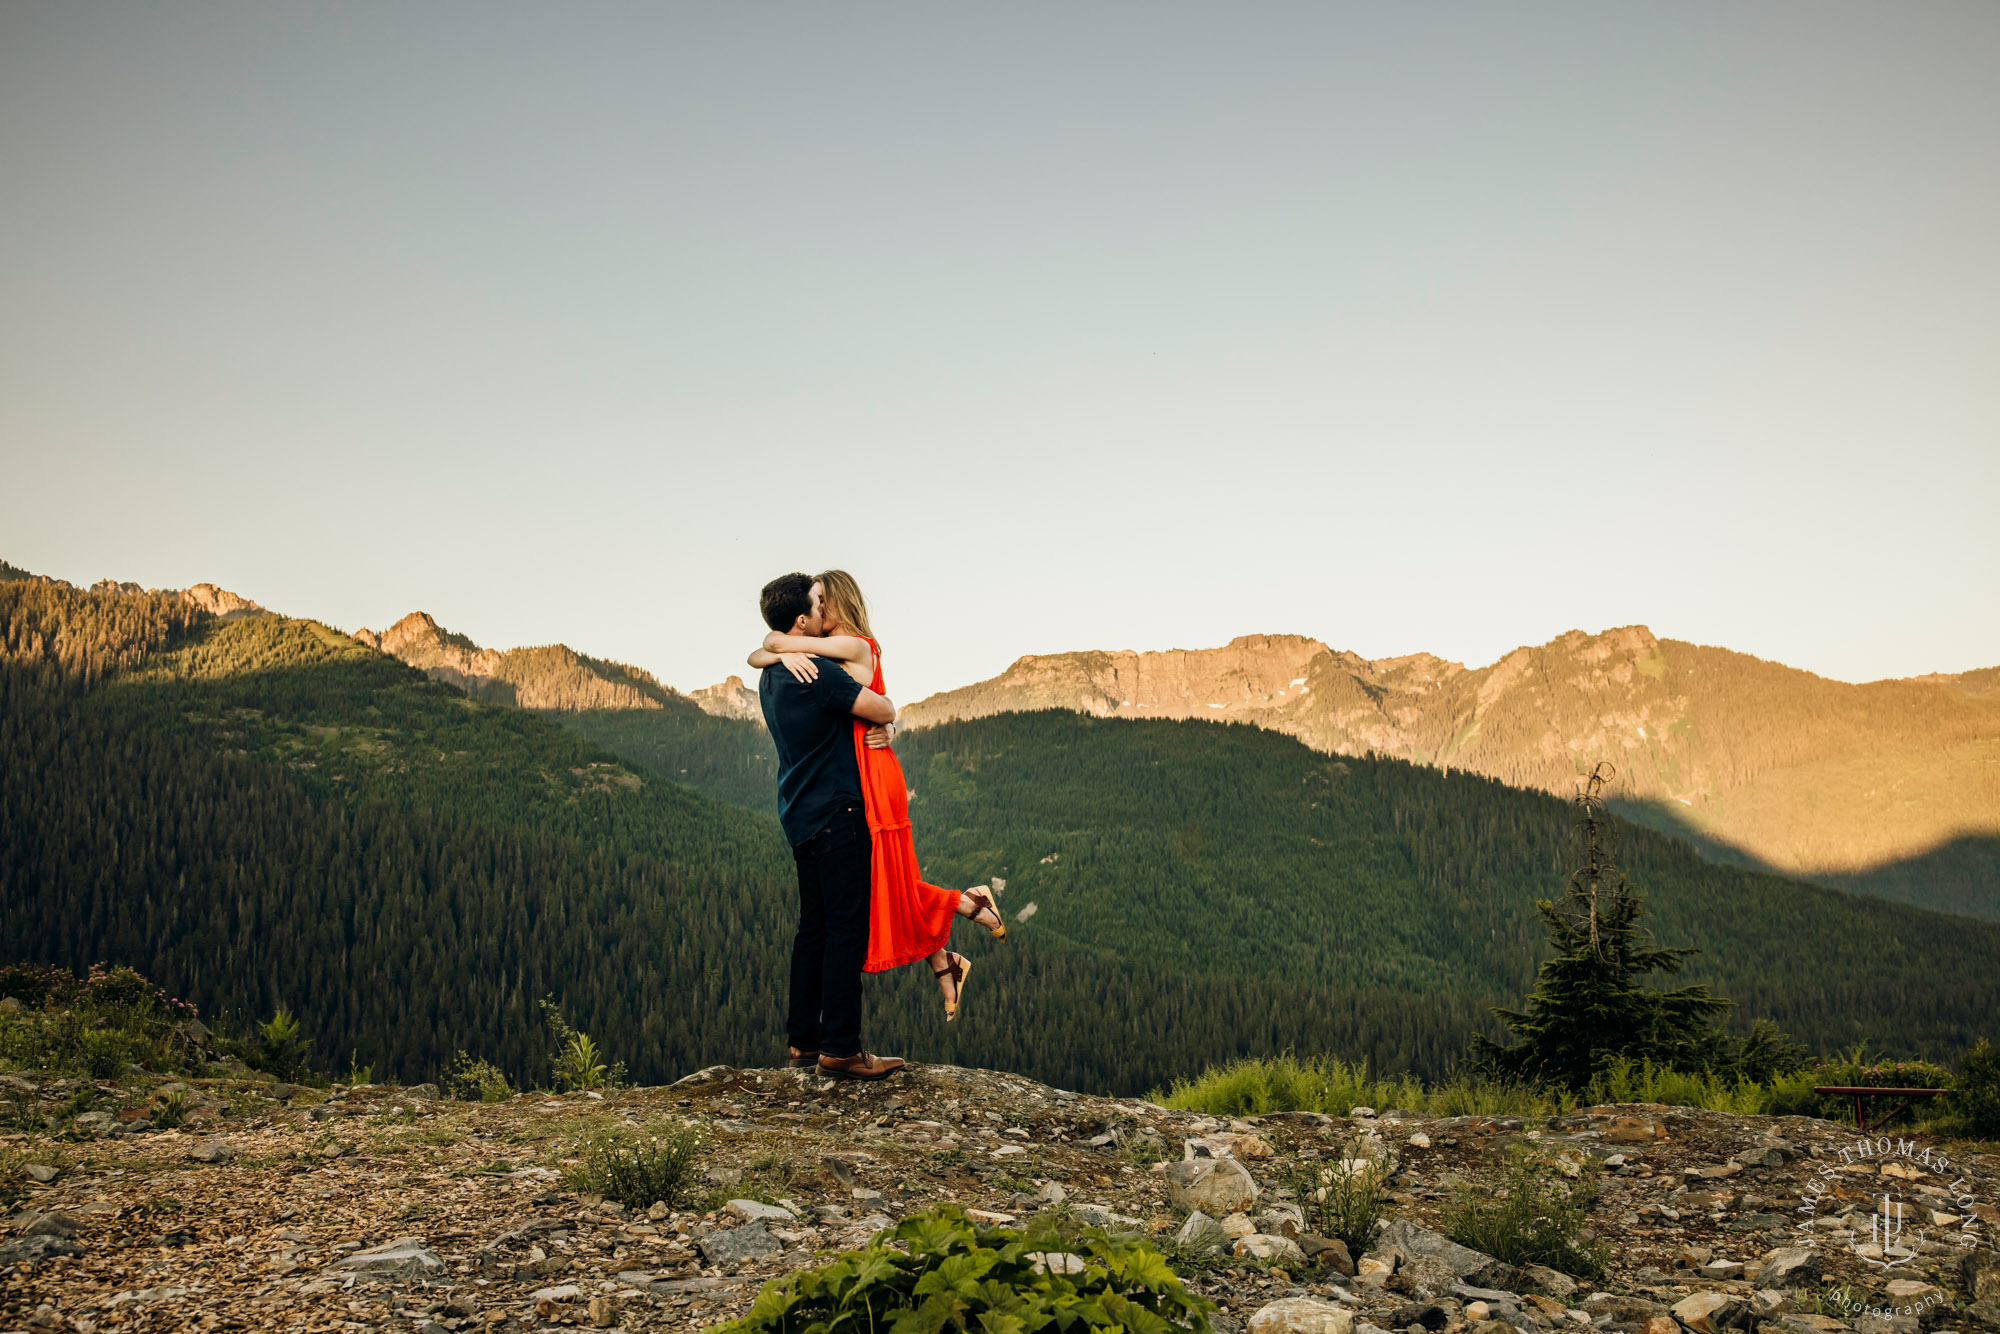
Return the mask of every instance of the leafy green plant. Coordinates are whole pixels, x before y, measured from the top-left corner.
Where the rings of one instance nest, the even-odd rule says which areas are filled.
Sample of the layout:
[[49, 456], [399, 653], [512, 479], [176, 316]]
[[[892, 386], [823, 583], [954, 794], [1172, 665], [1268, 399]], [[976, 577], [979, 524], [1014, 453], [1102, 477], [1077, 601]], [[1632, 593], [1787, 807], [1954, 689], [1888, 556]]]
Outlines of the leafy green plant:
[[593, 1132], [575, 1146], [579, 1162], [564, 1172], [564, 1184], [573, 1190], [598, 1194], [632, 1209], [642, 1209], [660, 1201], [673, 1208], [691, 1200], [706, 1140], [698, 1126], [662, 1123], [623, 1131], [606, 1129]]
[[1353, 1255], [1358, 1256], [1370, 1245], [1381, 1222], [1382, 1189], [1392, 1168], [1387, 1160], [1370, 1159], [1363, 1151], [1360, 1140], [1350, 1141], [1334, 1161], [1296, 1162], [1282, 1175], [1305, 1214], [1308, 1231], [1343, 1241]]
[[1073, 1238], [1033, 1224], [1027, 1230], [976, 1227], [956, 1206], [943, 1206], [886, 1229], [867, 1247], [766, 1285], [745, 1318], [720, 1327], [735, 1334], [780, 1331], [819, 1334], [933, 1334], [944, 1329], [1002, 1331], [1126, 1329], [1148, 1334], [1209, 1331], [1212, 1304], [1188, 1292], [1157, 1249], [1143, 1241], [1115, 1239], [1097, 1229]]
[[450, 1097], [462, 1100], [492, 1103], [504, 1101], [514, 1096], [514, 1091], [505, 1074], [489, 1061], [474, 1058], [461, 1049], [446, 1079], [446, 1091]]
[[38, 1100], [34, 1094], [25, 1090], [11, 1088], [6, 1091], [5, 1102], [0, 1104], [0, 1124], [12, 1130], [33, 1133], [43, 1130], [47, 1124], [47, 1119], [41, 1110]]
[[303, 1066], [307, 1045], [300, 1021], [285, 1006], [279, 1005], [270, 1019], [257, 1025], [261, 1041], [255, 1063], [257, 1067], [282, 1078], [288, 1078], [298, 1073]]
[[358, 1049], [351, 1049], [349, 1070], [341, 1082], [351, 1087], [373, 1084], [372, 1063], [366, 1066], [358, 1064]]
[[1513, 1265], [1542, 1264], [1574, 1275], [1597, 1277], [1604, 1272], [1607, 1254], [1600, 1245], [1579, 1239], [1596, 1187], [1590, 1165], [1571, 1165], [1578, 1175], [1570, 1177], [1558, 1160], [1538, 1150], [1516, 1146], [1491, 1180], [1460, 1190], [1457, 1199], [1446, 1210], [1444, 1232], [1455, 1241]]
[[151, 1119], [156, 1127], [164, 1129], [177, 1128], [184, 1124], [192, 1105], [191, 1100], [184, 1090], [176, 1090], [161, 1097], [151, 1113]]
[[610, 1067], [602, 1062], [598, 1048], [589, 1036], [573, 1028], [567, 1021], [559, 1005], [548, 997], [540, 1001], [548, 1026], [557, 1042], [557, 1054], [554, 1060], [553, 1076], [558, 1091], [576, 1091], [615, 1087], [624, 1081], [625, 1073], [623, 1061]]

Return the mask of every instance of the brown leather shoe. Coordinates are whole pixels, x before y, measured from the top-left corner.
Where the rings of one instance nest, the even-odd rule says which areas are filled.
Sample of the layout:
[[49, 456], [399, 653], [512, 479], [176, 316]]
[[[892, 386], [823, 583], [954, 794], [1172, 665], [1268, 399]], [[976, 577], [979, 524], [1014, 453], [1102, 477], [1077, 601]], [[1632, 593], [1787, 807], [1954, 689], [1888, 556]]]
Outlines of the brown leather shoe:
[[817, 1067], [822, 1074], [832, 1078], [863, 1080], [880, 1080], [902, 1068], [905, 1063], [902, 1058], [873, 1056], [864, 1051], [850, 1057], [838, 1057], [822, 1054], [817, 1058]]
[[819, 1054], [816, 1050], [804, 1050], [794, 1047], [788, 1047], [788, 1068], [806, 1068], [814, 1066], [817, 1062]]

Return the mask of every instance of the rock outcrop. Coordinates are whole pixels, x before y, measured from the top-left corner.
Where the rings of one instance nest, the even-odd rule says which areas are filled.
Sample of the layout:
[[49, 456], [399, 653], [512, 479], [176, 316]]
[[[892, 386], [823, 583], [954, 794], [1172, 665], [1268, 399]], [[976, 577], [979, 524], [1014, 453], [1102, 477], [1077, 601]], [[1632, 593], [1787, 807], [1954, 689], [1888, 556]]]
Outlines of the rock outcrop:
[[763, 727], [764, 719], [758, 693], [739, 677], [733, 675], [715, 685], [690, 691], [688, 697], [704, 711], [711, 715], [753, 722]]
[[259, 605], [241, 596], [210, 583], [199, 583], [181, 592], [182, 600], [210, 614], [226, 620], [269, 616], [273, 614]]
[[697, 706], [638, 667], [581, 655], [563, 645], [497, 651], [481, 647], [463, 635], [445, 630], [427, 612], [411, 612], [380, 633], [362, 627], [351, 637], [488, 702], [530, 710], [560, 712], [607, 709], [670, 709], [691, 711]]

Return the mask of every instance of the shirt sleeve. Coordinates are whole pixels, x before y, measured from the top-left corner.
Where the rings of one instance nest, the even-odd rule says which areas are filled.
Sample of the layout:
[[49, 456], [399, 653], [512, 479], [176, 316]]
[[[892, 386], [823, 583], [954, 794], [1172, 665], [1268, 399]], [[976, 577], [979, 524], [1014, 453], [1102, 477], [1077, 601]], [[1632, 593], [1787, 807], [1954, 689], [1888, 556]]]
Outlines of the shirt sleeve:
[[820, 669], [813, 685], [815, 701], [822, 710], [844, 716], [851, 715], [853, 705], [863, 688], [843, 664], [833, 660], [819, 658]]

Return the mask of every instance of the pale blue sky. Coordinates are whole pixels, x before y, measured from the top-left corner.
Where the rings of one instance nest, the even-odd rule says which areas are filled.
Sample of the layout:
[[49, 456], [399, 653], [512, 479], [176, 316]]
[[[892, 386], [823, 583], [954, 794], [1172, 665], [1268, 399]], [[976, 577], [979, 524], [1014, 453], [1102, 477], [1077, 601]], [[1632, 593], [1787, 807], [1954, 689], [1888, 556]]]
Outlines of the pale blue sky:
[[2000, 662], [2000, 7], [1993, 4], [933, 5], [5, 4], [0, 29], [0, 558], [73, 580], [216, 581], [279, 609], [354, 629], [421, 608], [489, 646], [565, 641], [695, 687], [740, 669], [762, 580], [792, 567], [847, 566], [869, 591], [902, 699], [990, 675], [1022, 652], [1213, 645], [1244, 632], [1303, 632], [1374, 657], [1425, 649], [1477, 664], [1569, 629], [1635, 623], [1855, 680]]

